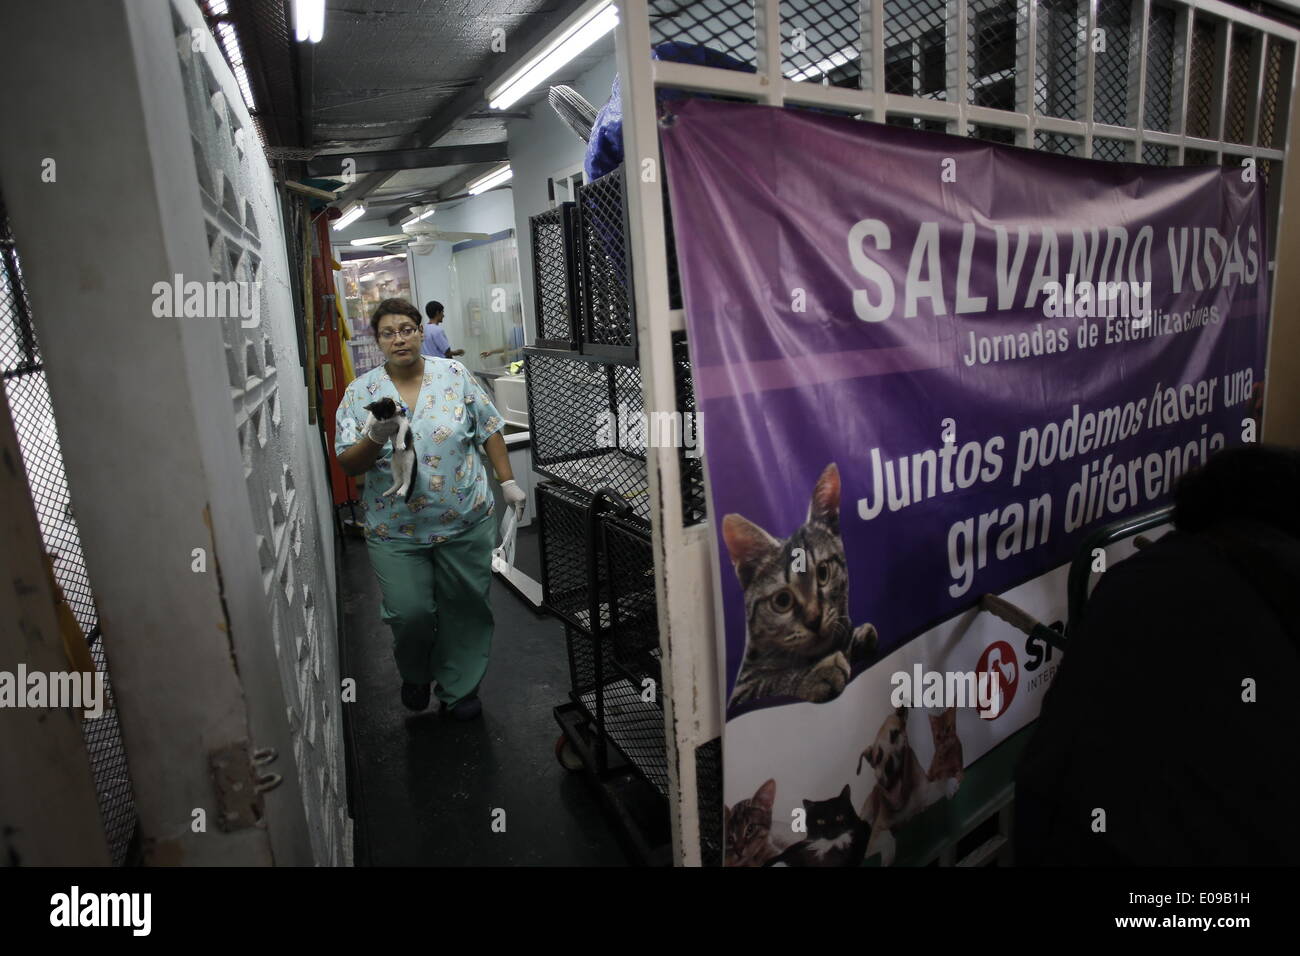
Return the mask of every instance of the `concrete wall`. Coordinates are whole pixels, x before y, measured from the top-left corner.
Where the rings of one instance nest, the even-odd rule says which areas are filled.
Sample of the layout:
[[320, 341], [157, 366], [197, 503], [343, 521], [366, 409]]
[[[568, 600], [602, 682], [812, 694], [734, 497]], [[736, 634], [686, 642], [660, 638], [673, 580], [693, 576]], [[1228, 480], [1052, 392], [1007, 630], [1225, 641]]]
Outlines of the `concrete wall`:
[[[161, 864], [344, 864], [351, 845], [343, 776], [331, 507], [319, 436], [308, 416], [277, 189], [236, 84], [193, 2], [48, 0], [41, 4], [0, 7], [0, 84], [21, 91], [0, 114], [0, 170], [22, 254], [90, 579], [97, 599], [147, 862]], [[257, 321], [245, 328], [243, 315], [160, 315], [155, 286], [181, 281], [260, 281]], [[260, 767], [238, 757], [226, 767], [243, 778], [238, 803], [247, 808], [255, 777], [270, 772], [282, 777], [264, 796], [264, 816], [221, 828], [223, 810], [233, 806], [213, 780], [214, 754], [273, 749], [275, 760]], [[57, 160], [57, 183], [39, 181], [44, 156]], [[195, 830], [196, 810], [204, 811], [206, 828]]]

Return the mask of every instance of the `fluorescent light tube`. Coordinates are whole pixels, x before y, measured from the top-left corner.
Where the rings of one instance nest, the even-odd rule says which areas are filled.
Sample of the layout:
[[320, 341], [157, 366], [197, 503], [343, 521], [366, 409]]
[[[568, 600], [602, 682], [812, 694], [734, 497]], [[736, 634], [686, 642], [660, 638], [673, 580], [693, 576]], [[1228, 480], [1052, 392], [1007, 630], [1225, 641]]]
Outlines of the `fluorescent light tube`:
[[[401, 223], [402, 227], [427, 219], [435, 214], [436, 208], [430, 205], [424, 213], [414, 213]], [[417, 209], [421, 207], [412, 207]]]
[[611, 0], [601, 0], [588, 11], [577, 15], [568, 27], [563, 29], [555, 39], [545, 44], [537, 54], [526, 59], [522, 65], [488, 90], [489, 107], [495, 109], [507, 109], [579, 55], [616, 26], [618, 22], [618, 12]]
[[294, 0], [295, 35], [298, 41], [309, 41], [315, 43], [319, 43], [323, 36], [325, 13], [325, 0]]
[[343, 215], [332, 224], [335, 231], [341, 231], [365, 214], [365, 209], [364, 205], [360, 203], [356, 203], [351, 209], [344, 211]]
[[511, 167], [507, 164], [470, 183], [467, 190], [470, 195], [476, 195], [502, 184], [511, 179], [513, 174]]

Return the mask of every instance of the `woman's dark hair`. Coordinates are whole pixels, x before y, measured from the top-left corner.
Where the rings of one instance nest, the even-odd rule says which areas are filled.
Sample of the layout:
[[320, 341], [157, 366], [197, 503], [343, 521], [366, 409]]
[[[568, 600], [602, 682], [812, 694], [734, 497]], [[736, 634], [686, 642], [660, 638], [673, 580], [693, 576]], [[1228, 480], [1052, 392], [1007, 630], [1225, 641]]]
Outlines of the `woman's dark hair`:
[[1203, 531], [1221, 522], [1254, 521], [1275, 527], [1300, 538], [1300, 450], [1280, 446], [1250, 444], [1224, 450], [1210, 457], [1204, 466], [1188, 472], [1181, 478], [1175, 490], [1174, 524], [1180, 530], [1186, 532]]
[[425, 311], [428, 319], [432, 320], [440, 313], [444, 311], [444, 305], [436, 300], [430, 300], [425, 307]]
[[377, 339], [378, 333], [377, 328], [380, 318], [386, 315], [400, 315], [409, 317], [418, 329], [421, 325], [423, 320], [417, 308], [405, 299], [395, 298], [382, 300], [376, 307], [370, 323], [373, 333]]

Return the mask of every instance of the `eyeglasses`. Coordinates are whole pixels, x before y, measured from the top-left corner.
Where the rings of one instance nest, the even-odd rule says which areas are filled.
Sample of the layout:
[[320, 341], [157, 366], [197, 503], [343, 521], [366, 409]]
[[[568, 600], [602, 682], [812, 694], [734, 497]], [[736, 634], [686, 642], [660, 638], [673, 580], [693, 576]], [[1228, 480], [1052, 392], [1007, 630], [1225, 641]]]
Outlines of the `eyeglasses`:
[[386, 342], [391, 341], [396, 335], [404, 339], [414, 334], [418, 331], [417, 327], [409, 325], [405, 325], [395, 331], [391, 329], [386, 329], [379, 333], [379, 338]]

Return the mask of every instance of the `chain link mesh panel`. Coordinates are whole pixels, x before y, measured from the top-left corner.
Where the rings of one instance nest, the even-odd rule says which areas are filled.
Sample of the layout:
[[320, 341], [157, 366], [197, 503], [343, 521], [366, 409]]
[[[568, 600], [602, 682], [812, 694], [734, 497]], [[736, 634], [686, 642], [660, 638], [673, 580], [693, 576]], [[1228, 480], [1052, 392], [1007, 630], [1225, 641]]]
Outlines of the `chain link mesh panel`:
[[578, 345], [578, 330], [577, 319], [580, 308], [580, 289], [578, 276], [576, 204], [566, 201], [555, 208], [529, 218], [535, 292], [535, 314], [537, 325], [537, 343], [545, 348], [576, 349]]
[[[580, 696], [579, 702], [588, 715], [595, 719], [597, 693], [603, 697], [603, 731], [605, 736], [640, 774], [663, 796], [667, 797], [669, 785], [663, 713], [657, 706], [642, 699], [642, 691], [615, 670], [619, 676]], [[591, 653], [591, 638], [579, 634], [574, 641], [574, 653]]]
[[1251, 52], [1259, 35], [1238, 27], [1233, 30], [1229, 56], [1225, 118], [1223, 136], [1225, 141], [1242, 144], [1249, 142], [1249, 115], [1254, 101], [1252, 61]]
[[121, 735], [94, 596], [87, 571], [77, 521], [73, 513], [58, 433], [30, 302], [23, 280], [20, 260], [3, 201], [0, 197], [0, 370], [24, 465], [26, 479], [45, 548], [53, 559], [54, 576], [81, 630], [91, 644], [91, 656], [97, 671], [103, 674], [106, 699], [103, 717], [83, 720], [81, 726], [93, 776], [104, 831], [114, 866], [124, 864], [137, 821], [130, 776]]
[[950, 71], [947, 61], [947, 32], [944, 0], [884, 0], [885, 35], [884, 46], [886, 92], [939, 100], [946, 99], [949, 86], [955, 86], [954, 71]]
[[1034, 99], [1036, 112], [1045, 116], [1075, 120], [1082, 119], [1084, 49], [1082, 40], [1086, 23], [1086, 7], [1081, 7], [1077, 0], [1042, 0], [1038, 3]]
[[624, 520], [612, 515], [602, 515], [601, 520], [604, 537], [604, 550], [608, 565], [609, 592], [612, 621], [607, 636], [615, 662], [639, 689], [646, 690], [646, 679], [653, 681], [650, 702], [662, 707], [659, 636], [656, 607], [653, 553], [649, 528], [637, 522]]
[[969, 76], [968, 101], [975, 105], [994, 109], [1011, 110], [1015, 108], [1017, 21], [1015, 0], [970, 0], [968, 11], [968, 64]]
[[723, 865], [724, 815], [722, 795], [722, 780], [721, 737], [710, 740], [696, 748], [697, 803], [700, 829], [701, 865], [707, 867], [719, 867]]
[[1162, 166], [1169, 166], [1176, 151], [1170, 147], [1164, 145], [1147, 143], [1143, 147], [1142, 162], [1149, 165]]
[[1136, 120], [1129, 116], [1131, 93], [1136, 87], [1137, 57], [1131, 57], [1130, 52], [1136, 45], [1131, 21], [1133, 8], [1128, 0], [1099, 0], [1097, 7], [1097, 27], [1099, 34], [1090, 39], [1094, 61], [1093, 121], [1120, 126], [1132, 126]]
[[648, 0], [652, 43], [672, 41], [702, 45], [726, 54], [744, 63], [756, 65], [754, 10], [752, 0]]
[[1093, 137], [1093, 158], [1105, 161], [1116, 162], [1131, 162], [1134, 148], [1134, 143], [1122, 140], [1099, 137]]
[[635, 355], [636, 344], [624, 188], [625, 167], [621, 166], [596, 180], [579, 186], [577, 192], [583, 311], [582, 338], [584, 352], [590, 346], [607, 354]]
[[[648, 698], [645, 702], [656, 708], [662, 707], [659, 637], [655, 591], [653, 552], [648, 524], [602, 511], [598, 517], [592, 569], [588, 568], [587, 516], [593, 497], [546, 481], [537, 489], [541, 542], [544, 607], [566, 622], [570, 630], [585, 636], [591, 636], [592, 572], [595, 578], [605, 681], [627, 681]], [[594, 662], [580, 657], [570, 661], [574, 674], [574, 692], [580, 696], [595, 689]]]
[[780, 9], [782, 40], [782, 75], [796, 81], [825, 82], [832, 86], [858, 88], [861, 75], [861, 36], [859, 7], [856, 0], [781, 0]]
[[1214, 138], [1213, 122], [1214, 118], [1215, 66], [1215, 25], [1203, 17], [1197, 17], [1193, 27], [1187, 93], [1186, 135], [1199, 138]]
[[1291, 74], [1294, 54], [1294, 44], [1269, 37], [1265, 65], [1263, 95], [1257, 144], [1266, 147], [1281, 148], [1285, 146], [1286, 118], [1289, 112], [1289, 96], [1286, 90], [1286, 83]]
[[1035, 133], [1035, 148], [1039, 150], [1060, 155], [1071, 156], [1083, 156], [1083, 138], [1065, 134], [1041, 131]]
[[1146, 81], [1144, 111], [1144, 125], [1146, 129], [1163, 132], [1172, 132], [1173, 95], [1175, 78], [1175, 41], [1177, 16], [1173, 9], [1153, 4], [1150, 9], [1147, 45]]
[[650, 520], [645, 458], [646, 426], [639, 368], [525, 350], [526, 384], [529, 403], [534, 468], [538, 472], [589, 494], [607, 485], [625, 498], [639, 518]]
[[[537, 487], [544, 606], [573, 627], [590, 632], [590, 588], [587, 554], [586, 512], [591, 497], [552, 482], [544, 482]], [[607, 594], [608, 580], [604, 555], [600, 552], [598, 539], [595, 566], [598, 587], [603, 595]], [[602, 600], [599, 608], [602, 628], [610, 627], [611, 618], [608, 600]]]
[[1216, 155], [1214, 152], [1195, 149], [1185, 149], [1184, 154], [1183, 165], [1187, 166], [1210, 165], [1217, 165]]
[[1016, 131], [1012, 129], [982, 124], [969, 124], [967, 132], [968, 137], [999, 144], [1016, 145]]

